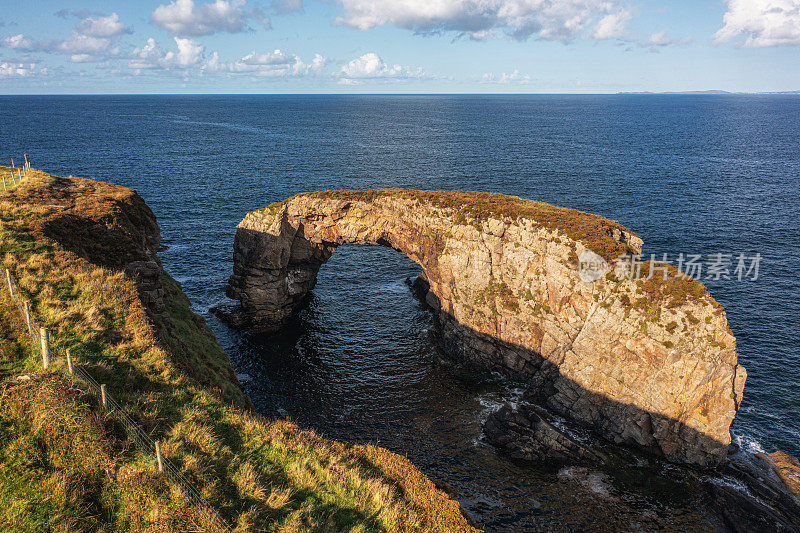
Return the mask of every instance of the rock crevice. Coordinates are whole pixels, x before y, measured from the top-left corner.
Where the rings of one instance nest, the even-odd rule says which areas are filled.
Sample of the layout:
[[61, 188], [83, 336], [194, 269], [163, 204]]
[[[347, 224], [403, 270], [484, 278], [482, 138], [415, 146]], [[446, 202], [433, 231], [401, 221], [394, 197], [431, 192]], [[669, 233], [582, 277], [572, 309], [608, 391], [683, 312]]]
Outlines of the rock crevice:
[[[316, 282], [317, 271], [339, 245], [350, 243], [383, 245], [398, 249], [420, 265], [428, 288], [425, 299], [434, 311], [443, 348], [460, 361], [527, 382], [529, 398], [617, 443], [636, 445], [674, 461], [707, 465], [724, 460], [730, 440], [729, 428], [740, 404], [746, 373], [737, 363], [735, 340], [728, 327], [725, 312], [701, 283], [681, 277], [674, 269], [665, 273], [646, 262], [641, 265], [641, 280], [626, 275], [628, 269], [616, 259], [641, 253], [642, 239], [620, 224], [602, 217], [509, 196], [481, 193], [385, 190], [381, 191], [330, 191], [301, 194], [247, 215], [238, 226], [228, 295], [240, 302], [245, 323], [266, 331], [278, 330], [299, 310]], [[505, 416], [519, 423], [536, 417]]]

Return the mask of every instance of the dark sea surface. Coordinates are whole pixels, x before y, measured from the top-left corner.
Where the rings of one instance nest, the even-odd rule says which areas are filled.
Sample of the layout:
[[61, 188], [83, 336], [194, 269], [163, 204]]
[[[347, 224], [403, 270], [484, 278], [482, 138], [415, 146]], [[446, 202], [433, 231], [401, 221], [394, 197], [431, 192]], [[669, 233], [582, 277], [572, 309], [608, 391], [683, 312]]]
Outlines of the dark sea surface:
[[[224, 288], [231, 271], [234, 228], [247, 212], [302, 191], [339, 188], [362, 189], [384, 187], [481, 190], [512, 194], [591, 212], [621, 221], [645, 240], [644, 252], [677, 261], [678, 254], [732, 254], [731, 279], [702, 279], [726, 309], [748, 377], [744, 402], [732, 430], [744, 450], [800, 452], [800, 96], [695, 96], [621, 95], [617, 96], [148, 96], [0, 97], [0, 157], [5, 165], [27, 153], [33, 166], [55, 174], [93, 177], [136, 188], [157, 215], [168, 250], [160, 254], [168, 271], [183, 284], [196, 312], [205, 316], [239, 372], [253, 377], [245, 390], [267, 416], [283, 408], [299, 425], [347, 441], [374, 442], [406, 456], [460, 501], [467, 514], [488, 530], [696, 529], [716, 526], [690, 473], [657, 460], [639, 457], [601, 471], [566, 465], [520, 465], [503, 458], [481, 440], [481, 423], [488, 413], [520, 394], [513, 384], [462, 375], [437, 354], [432, 318], [413, 296], [405, 280], [420, 270], [411, 260], [388, 248], [349, 245], [340, 248], [321, 270], [313, 298], [295, 326], [279, 337], [263, 338], [229, 329], [208, 313], [209, 308], [225, 301]], [[739, 255], [760, 256], [758, 279], [739, 281], [733, 271]]]

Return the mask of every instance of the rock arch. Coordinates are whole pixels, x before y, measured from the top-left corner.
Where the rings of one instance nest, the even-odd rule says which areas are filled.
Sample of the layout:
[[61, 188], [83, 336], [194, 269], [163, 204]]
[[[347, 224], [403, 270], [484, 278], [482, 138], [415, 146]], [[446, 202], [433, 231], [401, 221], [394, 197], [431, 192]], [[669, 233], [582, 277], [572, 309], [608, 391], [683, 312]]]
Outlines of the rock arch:
[[464, 362], [502, 372], [528, 383], [528, 396], [615, 442], [633, 444], [675, 461], [710, 465], [724, 460], [730, 439], [729, 428], [740, 404], [746, 373], [737, 363], [735, 340], [728, 327], [725, 313], [700, 282], [680, 278], [674, 270], [643, 280], [630, 279], [613, 263], [618, 257], [641, 253], [642, 240], [619, 223], [595, 215], [498, 194], [484, 193], [387, 190], [379, 191], [328, 191], [302, 194], [248, 214], [236, 230], [233, 272], [226, 293], [241, 303], [241, 310], [249, 325], [265, 331], [277, 331], [299, 310], [316, 282], [317, 271], [341, 243], [381, 244], [400, 250], [422, 267], [427, 301], [434, 311], [444, 350]]

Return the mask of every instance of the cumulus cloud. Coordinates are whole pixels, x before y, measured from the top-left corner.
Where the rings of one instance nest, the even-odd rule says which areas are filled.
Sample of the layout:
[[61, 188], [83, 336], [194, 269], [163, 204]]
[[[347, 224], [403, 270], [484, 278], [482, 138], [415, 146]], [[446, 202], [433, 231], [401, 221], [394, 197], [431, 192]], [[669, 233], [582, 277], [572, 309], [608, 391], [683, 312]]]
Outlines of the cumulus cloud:
[[666, 31], [662, 31], [651, 35], [645, 40], [638, 41], [639, 45], [647, 48], [654, 49], [668, 46], [684, 44], [688, 44], [691, 40], [690, 38], [678, 39], [668, 37]]
[[723, 18], [724, 26], [714, 34], [713, 39], [715, 43], [724, 43], [744, 37], [744, 45], [750, 47], [763, 47], [781, 45], [800, 45], [800, 0], [726, 0], [727, 10]]
[[594, 28], [592, 36], [596, 40], [616, 39], [624, 37], [627, 34], [626, 27], [632, 17], [631, 12], [625, 9], [620, 9], [619, 11], [605, 15], [598, 22]]
[[390, 65], [385, 62], [374, 52], [370, 52], [350, 61], [343, 66], [340, 71], [340, 75], [342, 79], [342, 83], [351, 84], [356, 80], [363, 79], [392, 78], [397, 79], [420, 78], [428, 77], [422, 68], [413, 68], [408, 66], [394, 65]]
[[494, 36], [497, 29], [515, 39], [525, 39], [533, 36], [547, 40], [569, 41], [583, 34], [587, 28], [599, 23], [601, 32], [619, 31], [630, 14], [620, 8], [621, 0], [405, 0], [339, 0], [345, 13], [336, 19], [338, 23], [365, 30], [384, 25], [391, 25], [421, 33], [454, 32], [476, 39], [483, 39]]
[[119, 35], [125, 33], [131, 33], [131, 30], [122, 23], [117, 13], [113, 13], [107, 16], [87, 17], [82, 19], [76, 26], [76, 31], [81, 34], [93, 37], [103, 38], [107, 38]]
[[481, 80], [488, 83], [513, 84], [526, 84], [530, 82], [531, 78], [529, 75], [520, 73], [516, 68], [512, 73], [502, 73], [498, 75], [494, 73], [487, 73], [482, 76]]
[[32, 76], [36, 74], [47, 74], [47, 69], [38, 69], [36, 64], [29, 64], [8, 62], [0, 63], [0, 78], [23, 78]]
[[37, 51], [39, 48], [39, 44], [29, 37], [23, 34], [16, 35], [4, 38], [0, 43], [4, 47], [24, 52], [29, 51]]
[[196, 5], [193, 0], [176, 0], [166, 5], [159, 5], [150, 16], [151, 23], [161, 27], [180, 37], [192, 37], [208, 35], [219, 32], [238, 33], [247, 29], [247, 21], [252, 18], [262, 23], [265, 27], [269, 27], [269, 19], [265, 17], [256, 9], [244, 9], [245, 0], [216, 0], [212, 3]]
[[104, 52], [110, 47], [111, 43], [109, 39], [74, 33], [68, 38], [56, 44], [55, 47], [57, 50], [66, 54], [92, 54], [96, 55]]
[[297, 77], [321, 73], [327, 61], [325, 57], [319, 54], [315, 54], [314, 58], [307, 63], [298, 56], [277, 49], [263, 54], [253, 51], [236, 61], [227, 63], [220, 61], [218, 54], [214, 52], [202, 68], [203, 72], [216, 73], [240, 74], [271, 78], [290, 77]]
[[183, 69], [196, 65], [200, 62], [204, 48], [200, 43], [187, 38], [174, 37], [177, 47], [177, 51], [167, 51], [160, 47], [153, 38], [149, 38], [144, 46], [135, 49], [131, 54], [128, 66], [137, 71], [147, 69], [171, 69], [178, 68]]
[[0, 42], [0, 46], [23, 52], [34, 52], [57, 53], [69, 55], [71, 61], [80, 63], [105, 60], [109, 54], [116, 55], [118, 49], [112, 46], [114, 38], [122, 34], [131, 32], [120, 20], [118, 14], [89, 16], [73, 13], [81, 19], [68, 37], [62, 40], [35, 40], [29, 36], [20, 34], [5, 38]]
[[63, 40], [37, 41], [24, 34], [20, 34], [3, 39], [0, 43], [3, 47], [12, 49], [22, 52], [33, 52], [60, 53], [69, 55], [72, 62], [84, 62], [97, 61], [110, 52], [111, 40], [103, 38], [94, 37], [73, 32], [68, 38]]

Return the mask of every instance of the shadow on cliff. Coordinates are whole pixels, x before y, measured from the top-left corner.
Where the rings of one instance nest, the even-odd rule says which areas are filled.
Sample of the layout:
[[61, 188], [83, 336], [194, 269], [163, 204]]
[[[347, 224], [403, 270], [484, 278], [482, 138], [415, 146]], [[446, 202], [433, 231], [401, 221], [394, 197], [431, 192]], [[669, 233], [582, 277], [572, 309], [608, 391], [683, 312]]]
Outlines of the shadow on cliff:
[[[560, 415], [593, 433], [596, 437], [624, 449], [630, 448], [678, 462], [697, 463], [701, 467], [713, 467], [727, 461], [728, 445], [694, 429], [680, 421], [587, 389], [577, 382], [562, 375], [556, 365], [532, 350], [483, 333], [458, 322], [455, 317], [441, 310], [435, 297], [429, 297], [429, 290], [424, 279], [414, 283], [418, 298], [432, 306], [437, 329], [437, 340], [444, 354], [471, 372], [498, 372], [518, 382], [523, 381], [528, 385], [522, 403], [515, 407], [505, 406], [489, 418], [484, 429], [489, 441], [513, 458], [529, 461], [558, 461], [597, 464], [605, 462], [609, 459], [599, 448], [574, 437], [552, 413]], [[314, 256], [312, 246], [292, 251], [291, 264], [308, 263], [303, 281], [308, 291], [313, 290], [317, 271], [330, 255]], [[779, 513], [751, 498], [748, 502], [754, 513], [766, 518], [772, 530], [786, 530], [787, 520], [800, 524], [800, 516], [788, 511]], [[245, 253], [265, 253], [271, 247], [245, 246], [265, 237], [259, 232], [240, 228], [237, 232], [237, 249], [242, 248]], [[293, 336], [297, 331], [296, 313], [307, 305], [309, 293], [301, 291], [302, 299], [289, 299], [294, 315], [283, 335]], [[405, 253], [387, 240], [381, 239], [376, 243]], [[249, 263], [262, 265], [264, 257], [248, 257]], [[747, 496], [729, 492], [744, 502]], [[299, 232], [297, 239], [305, 243], [305, 235]], [[733, 530], [740, 530], [731, 520], [728, 524]], [[273, 278], [272, 270], [262, 267]], [[239, 321], [245, 313], [238, 311]], [[713, 488], [708, 491], [717, 499]], [[723, 505], [733, 505], [732, 499]], [[697, 478], [704, 473], [695, 471]]]

